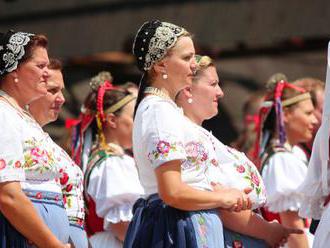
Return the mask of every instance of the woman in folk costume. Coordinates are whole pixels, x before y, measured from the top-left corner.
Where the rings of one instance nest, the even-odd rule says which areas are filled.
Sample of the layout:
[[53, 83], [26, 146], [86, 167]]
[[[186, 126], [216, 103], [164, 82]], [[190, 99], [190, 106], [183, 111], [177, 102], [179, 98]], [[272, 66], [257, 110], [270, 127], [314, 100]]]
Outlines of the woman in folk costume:
[[322, 122], [314, 140], [311, 158], [309, 162], [307, 177], [299, 189], [303, 196], [301, 207], [299, 213], [300, 216], [308, 218], [321, 219], [316, 231], [314, 240], [313, 247], [320, 248], [329, 246], [330, 238], [329, 226], [330, 224], [329, 195], [330, 192], [329, 187], [330, 180], [329, 163], [329, 145], [330, 123], [330, 103], [329, 99], [330, 93], [330, 43], [328, 47], [327, 68], [327, 74], [325, 90], [325, 102], [323, 107]]
[[69, 238], [69, 223], [63, 204], [61, 186], [55, 181], [59, 176], [60, 162], [54, 153], [54, 143], [29, 113], [26, 106], [35, 100], [47, 94], [48, 67], [47, 38], [42, 35], [36, 35], [28, 33], [9, 31], [5, 34], [0, 33], [0, 143], [0, 246], [9, 248], [36, 247], [70, 247], [66, 244]]
[[[218, 112], [218, 99], [224, 96], [219, 84], [219, 80], [215, 66], [212, 61], [208, 56], [196, 56], [197, 66], [196, 74], [194, 77], [192, 86], [182, 90], [177, 98], [178, 105], [182, 107], [186, 116], [193, 122], [196, 130], [200, 135], [201, 139], [207, 140], [211, 140], [213, 154], [213, 162], [207, 171], [207, 175], [210, 181], [229, 187], [233, 187], [241, 189], [251, 186], [252, 190], [249, 196], [253, 202], [253, 209], [263, 206], [266, 201], [266, 194], [262, 179], [255, 165], [242, 153], [221, 143], [212, 133], [207, 131], [201, 127], [202, 122], [215, 116]], [[225, 247], [275, 247], [284, 243], [290, 233], [296, 233], [300, 231], [286, 228], [275, 222], [268, 222], [251, 210], [248, 210], [236, 213], [220, 209], [219, 212], [224, 225], [224, 231]]]
[[[306, 177], [307, 171], [307, 164], [294, 154], [292, 150], [294, 146], [301, 142], [307, 142], [312, 138], [314, 126], [318, 123], [313, 113], [314, 108], [312, 103], [310, 94], [303, 89], [289, 83], [284, 80], [275, 80], [269, 82], [267, 86], [269, 92], [260, 111], [260, 115], [262, 123], [260, 133], [259, 131], [260, 143], [257, 143], [257, 150], [260, 151], [262, 167], [261, 172], [267, 192], [267, 202], [265, 210], [265, 218], [269, 220], [276, 219], [280, 221], [284, 226], [303, 229], [306, 225], [305, 221], [297, 215], [301, 205], [301, 195], [298, 190], [298, 188]], [[291, 235], [288, 240], [288, 247], [308, 247], [312, 241], [312, 237], [306, 229], [304, 235]]]
[[129, 91], [116, 87], [111, 84], [112, 79], [110, 73], [106, 72], [101, 72], [91, 80], [90, 84], [92, 90], [84, 102], [82, 117], [82, 123], [88, 123], [85, 127], [85, 132], [90, 129], [92, 140], [92, 147], [85, 173], [85, 195], [88, 210], [86, 218], [87, 231], [89, 231], [91, 247], [101, 248], [106, 247], [117, 248], [122, 247], [128, 225], [132, 217], [132, 208], [135, 201], [143, 194], [143, 190], [140, 184], [136, 167], [133, 158], [125, 154], [124, 150], [132, 147], [132, 137], [133, 115], [136, 97], [132, 95]]
[[174, 99], [181, 89], [187, 85], [191, 85], [196, 66], [193, 42], [188, 32], [183, 28], [170, 23], [155, 20], [144, 23], [138, 31], [134, 40], [133, 50], [139, 68], [143, 73], [140, 85], [134, 122], [133, 133], [133, 150], [139, 172], [140, 179], [145, 192], [144, 199], [138, 200], [134, 207], [134, 217], [129, 227], [125, 241], [124, 247], [165, 247], [180, 247], [184, 248], [201, 247], [223, 247], [222, 223], [215, 209], [219, 207], [238, 211], [251, 208], [251, 203], [246, 193], [239, 190], [217, 186], [213, 188], [206, 176], [206, 172], [212, 161], [210, 154], [210, 141], [203, 143], [194, 128], [193, 123], [185, 118], [182, 111], [175, 103]]
[[[58, 145], [54, 144], [54, 153], [60, 162], [60, 179], [58, 180], [61, 185], [64, 203], [65, 208], [68, 216], [70, 227], [70, 242], [77, 248], [88, 248], [88, 242], [86, 233], [84, 229], [84, 219], [85, 209], [83, 193], [83, 174], [79, 166], [75, 164], [68, 154]], [[62, 66], [60, 61], [55, 59], [50, 59], [50, 62], [48, 66], [49, 72], [49, 77], [47, 83], [47, 95], [40, 98], [30, 103], [29, 108], [30, 112], [38, 123], [42, 127], [52, 122], [57, 120], [62, 107], [65, 101], [63, 94], [64, 86], [64, 82], [62, 72]]]

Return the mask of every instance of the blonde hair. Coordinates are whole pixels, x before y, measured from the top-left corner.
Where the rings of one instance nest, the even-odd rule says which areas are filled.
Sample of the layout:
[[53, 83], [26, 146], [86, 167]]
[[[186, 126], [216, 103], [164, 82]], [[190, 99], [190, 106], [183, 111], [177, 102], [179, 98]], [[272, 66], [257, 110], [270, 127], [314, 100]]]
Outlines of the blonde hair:
[[202, 72], [209, 67], [214, 66], [215, 66], [212, 59], [208, 56], [206, 56], [196, 55], [195, 58], [196, 58], [196, 62], [197, 66], [193, 80], [194, 83], [198, 80]]

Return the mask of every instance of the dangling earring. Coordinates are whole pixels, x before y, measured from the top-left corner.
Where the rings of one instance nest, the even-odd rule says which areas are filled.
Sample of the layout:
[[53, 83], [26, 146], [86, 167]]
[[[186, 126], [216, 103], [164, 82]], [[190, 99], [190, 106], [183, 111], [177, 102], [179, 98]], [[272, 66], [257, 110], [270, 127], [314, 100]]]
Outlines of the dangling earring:
[[18, 83], [19, 81], [19, 79], [15, 77], [14, 80], [15, 83]]
[[187, 101], [190, 105], [193, 101], [193, 99], [192, 98], [188, 98]]
[[165, 81], [168, 77], [168, 76], [165, 72], [162, 76], [162, 77]]

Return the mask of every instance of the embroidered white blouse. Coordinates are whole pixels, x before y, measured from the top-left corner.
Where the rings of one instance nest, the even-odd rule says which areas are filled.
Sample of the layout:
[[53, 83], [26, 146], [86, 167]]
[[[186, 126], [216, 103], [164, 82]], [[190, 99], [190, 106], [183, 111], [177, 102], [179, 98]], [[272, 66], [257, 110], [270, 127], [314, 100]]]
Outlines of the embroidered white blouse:
[[249, 193], [249, 197], [253, 204], [253, 210], [264, 205], [266, 201], [266, 192], [264, 184], [260, 174], [254, 164], [248, 159], [244, 153], [240, 152], [233, 148], [227, 146], [222, 143], [215, 137], [211, 133], [200, 127], [196, 125], [196, 128], [199, 129], [200, 133], [208, 139], [212, 141], [213, 147], [216, 154], [216, 158], [209, 168], [207, 175], [210, 181], [221, 184], [221, 185], [234, 188], [241, 190], [246, 188], [250, 188], [253, 190]]
[[[49, 138], [48, 134], [44, 132], [34, 119], [21, 112], [4, 100], [0, 100], [0, 160], [0, 182], [17, 181], [21, 182], [22, 189], [44, 191], [61, 193], [60, 185], [55, 180], [59, 175], [59, 164], [54, 154], [55, 150], [53, 141]], [[42, 197], [41, 193], [36, 197]]]
[[146, 196], [157, 192], [157, 182], [155, 176], [154, 169], [163, 164], [170, 161], [177, 160], [181, 160], [181, 175], [183, 182], [195, 188], [202, 190], [212, 190], [209, 180], [207, 178], [206, 173], [208, 166], [215, 158], [215, 154], [211, 155], [210, 142], [206, 144], [195, 129], [194, 124], [185, 117], [181, 108], [178, 108], [176, 104], [169, 99], [165, 99], [158, 96], [150, 95], [142, 100], [139, 106], [135, 117], [133, 131], [133, 149], [139, 172], [141, 183], [145, 190]]
[[121, 222], [127, 222], [131, 220], [133, 216], [132, 209], [135, 201], [143, 195], [143, 189], [140, 183], [137, 170], [134, 159], [127, 155], [123, 154], [124, 155], [112, 155], [93, 168], [89, 180], [87, 191], [88, 195], [94, 200], [96, 208], [96, 214], [100, 217], [104, 219], [104, 225], [103, 227], [105, 231], [94, 234], [91, 238], [91, 243], [93, 247], [122, 247], [122, 243], [112, 234], [110, 225]]
[[289, 151], [283, 151], [275, 153], [271, 156], [264, 166], [262, 172], [262, 178], [263, 178], [267, 193], [267, 201], [266, 206], [268, 207], [269, 211], [277, 213], [289, 210], [292, 211], [298, 211], [301, 206], [302, 196], [298, 189], [304, 180], [306, 176], [307, 172], [307, 165], [293, 153]]
[[62, 148], [54, 143], [55, 147], [55, 156], [61, 167], [59, 170], [60, 174], [59, 182], [62, 189], [63, 199], [67, 214], [69, 218], [70, 223], [76, 224], [83, 227], [83, 222], [85, 214], [85, 209], [83, 193], [83, 174], [79, 166], [75, 164], [73, 160], [69, 156]]

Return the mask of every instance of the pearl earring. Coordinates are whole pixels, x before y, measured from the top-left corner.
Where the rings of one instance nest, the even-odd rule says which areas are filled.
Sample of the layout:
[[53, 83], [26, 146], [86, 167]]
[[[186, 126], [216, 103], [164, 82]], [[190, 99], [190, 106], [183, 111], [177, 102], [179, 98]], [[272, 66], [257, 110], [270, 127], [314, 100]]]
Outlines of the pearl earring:
[[187, 102], [190, 104], [194, 101], [193, 100], [192, 98], [188, 98]]
[[17, 83], [19, 82], [19, 79], [18, 78], [14, 78], [14, 82]]
[[168, 75], [167, 74], [163, 74], [162, 77], [165, 81], [168, 77]]

